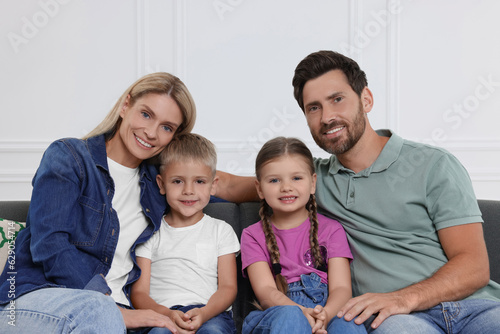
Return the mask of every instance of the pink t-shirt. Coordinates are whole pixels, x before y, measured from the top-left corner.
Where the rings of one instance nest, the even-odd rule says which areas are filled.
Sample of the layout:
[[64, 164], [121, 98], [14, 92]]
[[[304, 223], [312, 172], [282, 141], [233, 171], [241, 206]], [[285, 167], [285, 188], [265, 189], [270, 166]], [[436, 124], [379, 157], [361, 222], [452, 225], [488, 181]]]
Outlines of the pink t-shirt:
[[[300, 275], [314, 272], [320, 276], [322, 282], [328, 284], [327, 273], [315, 268], [309, 240], [310, 222], [308, 219], [298, 227], [286, 230], [280, 230], [273, 226], [273, 231], [276, 237], [278, 246], [280, 251], [280, 263], [282, 267], [281, 273], [286, 279], [289, 284], [300, 280]], [[352, 260], [352, 254], [350, 250], [344, 229], [339, 222], [318, 214], [318, 238], [325, 265], [329, 258], [342, 257]], [[243, 275], [246, 276], [245, 270], [250, 265], [256, 262], [265, 261], [271, 266], [271, 259], [266, 245], [264, 232], [260, 221], [244, 229], [241, 238], [241, 254]]]

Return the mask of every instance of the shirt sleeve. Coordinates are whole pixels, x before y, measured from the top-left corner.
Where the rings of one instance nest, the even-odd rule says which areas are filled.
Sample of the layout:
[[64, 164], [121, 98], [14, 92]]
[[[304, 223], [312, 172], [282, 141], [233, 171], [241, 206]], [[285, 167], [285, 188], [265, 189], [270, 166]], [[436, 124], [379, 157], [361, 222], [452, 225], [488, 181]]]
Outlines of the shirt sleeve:
[[[82, 251], [76, 245], [83, 246], [93, 241], [82, 239], [99, 228], [98, 224], [103, 218], [103, 207], [91, 199], [81, 195], [83, 157], [76, 153], [69, 143], [58, 141], [51, 144], [44, 154], [39, 167], [33, 180], [33, 188], [28, 218], [32, 235], [31, 244], [31, 251], [33, 262], [42, 266], [46, 278], [55, 283], [71, 288], [83, 289], [93, 277], [95, 269], [86, 261]], [[79, 268], [74, 271], [70, 268]], [[81, 217], [86, 217], [84, 221]]]
[[219, 242], [218, 249], [218, 256], [234, 253], [238, 253], [240, 250], [240, 245], [236, 234], [232, 226], [227, 223], [223, 221], [220, 221], [219, 237], [218, 238]]
[[241, 236], [241, 255], [243, 275], [245, 276], [245, 269], [250, 265], [256, 262], [263, 261], [270, 263], [270, 259], [265, 242], [265, 237], [260, 227], [260, 222], [244, 229]]
[[141, 257], [146, 258], [152, 260], [153, 246], [153, 245], [158, 238], [160, 233], [161, 232], [158, 232], [154, 234], [153, 235], [149, 240], [144, 243], [137, 246], [135, 252], [137, 257]]
[[456, 157], [446, 152], [437, 161], [430, 169], [426, 185], [427, 193], [426, 199], [429, 215], [435, 225], [437, 230], [444, 228], [468, 223], [483, 222], [478, 204], [474, 192], [470, 178], [466, 170]]

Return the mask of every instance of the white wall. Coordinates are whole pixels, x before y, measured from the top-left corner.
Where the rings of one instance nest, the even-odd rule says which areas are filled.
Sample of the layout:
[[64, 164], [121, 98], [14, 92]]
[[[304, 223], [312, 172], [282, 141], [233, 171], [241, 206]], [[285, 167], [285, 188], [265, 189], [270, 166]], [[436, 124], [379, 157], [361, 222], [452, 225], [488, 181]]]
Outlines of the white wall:
[[435, 2], [420, 0], [314, 0], [310, 1], [288, 0], [149, 0], [34, 0], [12, 1], [0, 0], [0, 49], [2, 61], [0, 65], [0, 199], [30, 199], [31, 180], [44, 150], [51, 141], [64, 136], [82, 137], [101, 120], [124, 90], [141, 75], [156, 71], [166, 71], [178, 75], [189, 87], [197, 103], [199, 114], [195, 131], [214, 141], [219, 151], [219, 169], [251, 176], [256, 152], [265, 141], [277, 135], [296, 136], [306, 141], [316, 155], [326, 156], [312, 141], [302, 114], [292, 95], [291, 80], [295, 66], [307, 54], [322, 49], [338, 50], [356, 59], [367, 73], [370, 87], [375, 94], [375, 106], [369, 116], [374, 128], [390, 128], [406, 138], [447, 148], [459, 158], [468, 170], [479, 198], [500, 199], [500, 135], [497, 129], [500, 119], [500, 46], [498, 39], [500, 3], [493, 0], [486, 1], [446, 0]]

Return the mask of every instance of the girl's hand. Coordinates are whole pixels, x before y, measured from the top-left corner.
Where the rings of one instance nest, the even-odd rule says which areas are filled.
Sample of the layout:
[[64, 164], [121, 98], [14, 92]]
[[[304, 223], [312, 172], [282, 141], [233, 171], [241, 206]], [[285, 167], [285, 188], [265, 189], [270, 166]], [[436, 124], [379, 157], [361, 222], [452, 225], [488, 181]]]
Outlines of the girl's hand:
[[312, 316], [316, 321], [314, 325], [313, 327], [312, 325], [312, 333], [321, 334], [327, 334], [326, 325], [327, 327], [328, 321], [328, 316], [324, 308], [320, 305], [316, 305], [314, 309], [313, 310]]

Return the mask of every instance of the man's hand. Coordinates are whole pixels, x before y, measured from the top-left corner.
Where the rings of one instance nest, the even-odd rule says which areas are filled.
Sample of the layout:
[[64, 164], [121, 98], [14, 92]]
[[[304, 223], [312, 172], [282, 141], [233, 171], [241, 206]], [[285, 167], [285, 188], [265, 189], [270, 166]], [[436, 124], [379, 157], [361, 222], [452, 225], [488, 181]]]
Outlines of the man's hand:
[[337, 315], [340, 319], [343, 316], [346, 321], [350, 321], [356, 317], [357, 317], [354, 322], [357, 324], [361, 324], [373, 315], [378, 314], [371, 325], [372, 328], [376, 328], [386, 319], [390, 316], [396, 314], [408, 314], [412, 311], [412, 307], [409, 305], [408, 298], [404, 298], [397, 292], [385, 293], [367, 293], [349, 300], [341, 309]]

